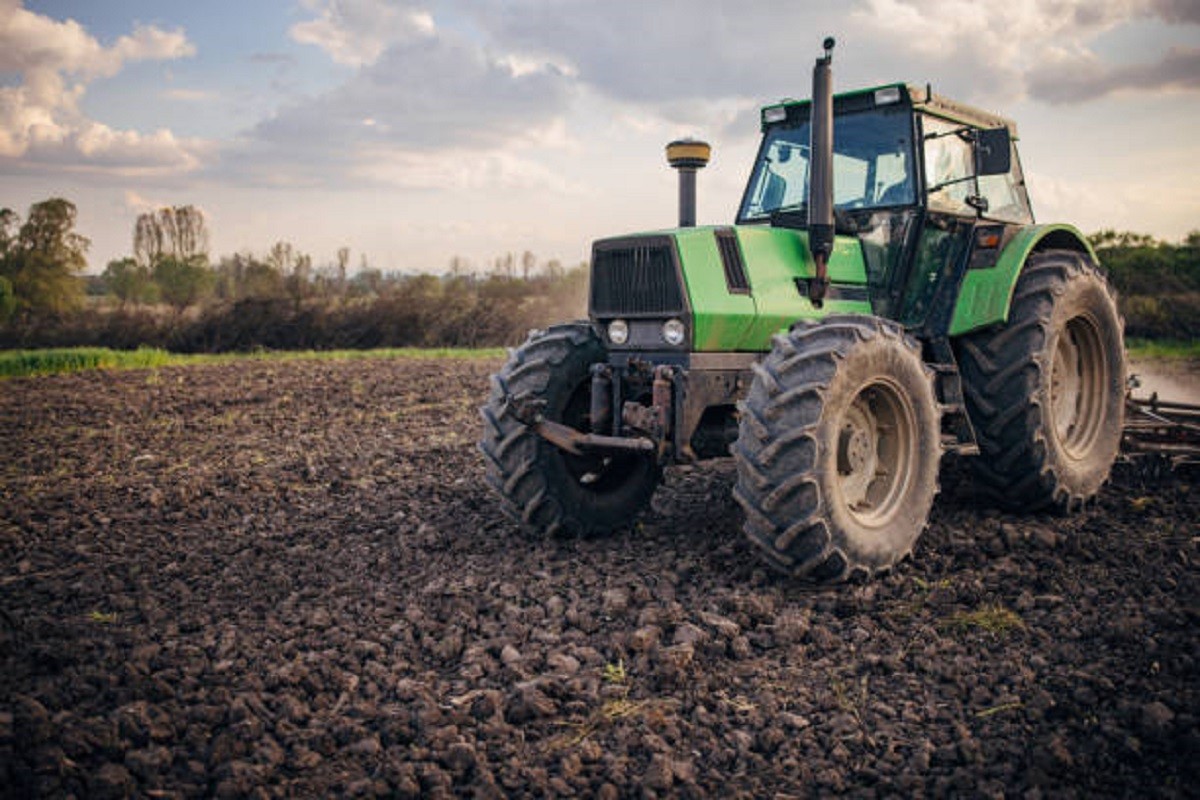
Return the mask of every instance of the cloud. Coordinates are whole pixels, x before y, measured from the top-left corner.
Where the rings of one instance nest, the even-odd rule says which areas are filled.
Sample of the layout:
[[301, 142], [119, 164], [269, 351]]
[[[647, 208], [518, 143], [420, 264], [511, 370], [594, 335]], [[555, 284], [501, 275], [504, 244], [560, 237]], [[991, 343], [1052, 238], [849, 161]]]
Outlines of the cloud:
[[568, 78], [552, 68], [523, 71], [517, 75], [510, 65], [462, 42], [433, 36], [420, 41], [390, 46], [377, 61], [331, 92], [285, 108], [255, 129], [258, 139], [286, 144], [309, 144], [320, 148], [391, 145], [422, 149], [435, 149], [468, 144], [490, 149], [529, 130], [549, 124], [565, 107], [570, 90]]
[[1200, 90], [1200, 48], [1172, 48], [1161, 60], [1150, 64], [1139, 64], [1108, 67], [1094, 58], [1069, 59], [1056, 67], [1049, 68], [1030, 78], [1030, 93], [1034, 98], [1057, 104], [1084, 102], [1123, 90], [1162, 91], [1168, 90], [1189, 91]]
[[1086, 101], [1123, 88], [1139, 88], [1151, 91], [1198, 88], [1192, 51], [1175, 52], [1154, 64], [1127, 66], [1106, 64], [1093, 47], [1099, 37], [1137, 20], [1154, 19], [1173, 25], [1200, 21], [1194, 0], [1060, 0], [1050, 3], [1033, 0], [1008, 0], [1002, 3], [978, 3], [971, 0], [865, 0], [850, 16], [854, 23], [881, 43], [886, 52], [915, 59], [945, 79], [950, 91], [978, 101], [1016, 100], [1026, 96], [1057, 103]]
[[[247, 132], [247, 142], [227, 154], [224, 170], [235, 170], [252, 180], [278, 184], [318, 185], [343, 179], [416, 188], [462, 184], [462, 170], [477, 170], [480, 176], [500, 183], [511, 182], [521, 160], [513, 152], [536, 139], [539, 146], [564, 146], [561, 121], [573, 97], [572, 77], [552, 63], [489, 52], [473, 42], [424, 22], [423, 12], [361, 2], [323, 5], [315, 22], [326, 35], [324, 46], [336, 60], [344, 47], [362, 55], [359, 69], [333, 90], [288, 104]], [[382, 15], [393, 23], [367, 24]], [[301, 22], [300, 29], [312, 35], [314, 29]]]
[[1200, 24], [1200, 4], [1192, 0], [1152, 0], [1148, 4], [1148, 9], [1151, 14], [1171, 23], [1185, 23]]
[[26, 73], [45, 70], [80, 76], [88, 80], [115, 75], [126, 63], [147, 60], [169, 60], [195, 55], [195, 49], [181, 30], [165, 31], [153, 26], [137, 25], [131, 35], [121, 36], [111, 47], [104, 47], [74, 20], [59, 21], [29, 11], [12, 2], [0, 6], [0, 71]]
[[1194, 0], [1022, 0], [987, 3], [970, 0], [850, 0], [846, 3], [744, 2], [697, 0], [650, 3], [580, 0], [468, 0], [473, 20], [496, 48], [569, 66], [581, 82], [613, 99], [661, 112], [670, 103], [669, 116], [703, 118], [711, 101], [741, 100], [752, 106], [767, 98], [808, 95], [810, 67], [825, 33], [836, 35], [840, 45], [834, 57], [838, 86], [847, 87], [897, 80], [936, 80], [946, 92], [979, 102], [1006, 102], [1022, 98], [1044, 67], [1091, 58], [1105, 66], [1093, 48], [1098, 37], [1142, 19], [1173, 25], [1200, 22], [1200, 5]]
[[133, 174], [196, 169], [202, 144], [178, 139], [165, 129], [147, 133], [117, 130], [85, 116], [79, 108], [89, 82], [117, 74], [127, 63], [149, 60], [169, 60], [194, 55], [195, 48], [181, 31], [165, 31], [153, 26], [137, 25], [131, 34], [119, 37], [110, 47], [102, 45], [74, 20], [59, 21], [29, 11], [13, 0], [0, 0], [0, 73], [20, 75], [17, 85], [0, 86], [0, 169], [58, 168], [87, 171], [109, 171]]
[[579, 193], [579, 187], [541, 163], [505, 152], [481, 153], [469, 150], [451, 150], [434, 153], [387, 150], [364, 152], [364, 157], [351, 171], [352, 176], [365, 183], [382, 184], [397, 188], [427, 190], [462, 190], [475, 191], [485, 189], [526, 190], [548, 189], [560, 194]]
[[[805, 79], [824, 32], [835, 30], [844, 17], [839, 9], [794, 3], [736, 3], [726, 0], [656, 3], [626, 2], [595, 2], [591, 0], [478, 0], [474, 4], [475, 20], [494, 40], [497, 47], [531, 57], [568, 65], [581, 81], [614, 99], [639, 104], [656, 104], [663, 101], [692, 102], [708, 98], [755, 97], [791, 90]], [[812, 31], [809, 42], [804, 39], [806, 31]]]
[[372, 64], [392, 45], [415, 41], [432, 36], [436, 32], [433, 18], [426, 10], [383, 0], [307, 0], [306, 6], [320, 15], [316, 18], [298, 23], [291, 27], [289, 34], [295, 41], [320, 47], [336, 62], [356, 67]]

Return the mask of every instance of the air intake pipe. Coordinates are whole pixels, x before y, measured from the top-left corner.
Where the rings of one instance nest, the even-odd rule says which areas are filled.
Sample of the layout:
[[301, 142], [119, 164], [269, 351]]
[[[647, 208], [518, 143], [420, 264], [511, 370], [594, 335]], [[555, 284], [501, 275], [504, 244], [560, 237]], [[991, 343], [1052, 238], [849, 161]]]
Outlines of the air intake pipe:
[[710, 159], [711, 149], [708, 143], [691, 139], [671, 141], [666, 147], [666, 154], [669, 165], [679, 171], [679, 227], [694, 227], [696, 223], [696, 172], [706, 166]]
[[815, 307], [821, 308], [829, 282], [827, 266], [833, 247], [835, 231], [833, 210], [834, 200], [833, 173], [833, 109], [831, 63], [834, 38], [828, 37], [823, 42], [824, 56], [816, 60], [813, 72], [810, 131], [810, 176], [808, 204], [808, 225], [809, 247], [815, 263], [816, 275], [809, 285], [809, 297]]

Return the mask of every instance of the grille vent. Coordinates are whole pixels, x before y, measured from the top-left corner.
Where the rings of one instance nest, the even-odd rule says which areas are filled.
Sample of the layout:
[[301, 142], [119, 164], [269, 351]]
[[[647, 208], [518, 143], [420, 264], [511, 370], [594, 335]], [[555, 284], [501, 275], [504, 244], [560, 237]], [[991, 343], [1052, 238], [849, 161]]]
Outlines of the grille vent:
[[640, 239], [597, 244], [593, 252], [591, 298], [592, 314], [596, 316], [622, 316], [684, 313], [685, 308], [672, 246], [669, 239]]
[[734, 230], [730, 228], [715, 230], [716, 240], [722, 261], [727, 287], [730, 293], [739, 294], [750, 294], [750, 288], [740, 250]]

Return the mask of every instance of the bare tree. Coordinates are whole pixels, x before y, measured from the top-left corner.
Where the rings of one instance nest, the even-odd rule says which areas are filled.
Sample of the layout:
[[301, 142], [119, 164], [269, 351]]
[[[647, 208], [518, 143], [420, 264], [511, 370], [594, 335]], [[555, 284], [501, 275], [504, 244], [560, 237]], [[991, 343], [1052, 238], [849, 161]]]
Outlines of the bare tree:
[[183, 262], [208, 261], [209, 236], [203, 212], [191, 205], [161, 208], [156, 212], [147, 212], [139, 215], [135, 223], [134, 236], [134, 255], [138, 262], [151, 268], [164, 258], [173, 258]]
[[343, 291], [346, 284], [347, 270], [350, 259], [350, 248], [344, 246], [337, 249], [337, 285], [339, 291]]

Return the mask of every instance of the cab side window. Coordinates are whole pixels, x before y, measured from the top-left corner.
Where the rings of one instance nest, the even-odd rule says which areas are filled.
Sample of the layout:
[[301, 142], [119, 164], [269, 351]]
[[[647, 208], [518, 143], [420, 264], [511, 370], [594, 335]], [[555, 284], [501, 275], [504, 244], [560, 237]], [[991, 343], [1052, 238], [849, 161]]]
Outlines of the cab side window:
[[981, 176], [978, 179], [980, 195], [988, 201], [988, 210], [982, 214], [985, 218], [1020, 224], [1028, 224], [1033, 222], [1016, 149], [1014, 143], [1011, 158], [1012, 168], [1008, 174]]
[[969, 139], [956, 133], [963, 130], [963, 125], [924, 115], [922, 122], [926, 138], [924, 151], [926, 185], [929, 190], [928, 205], [931, 210], [973, 217], [978, 213], [966, 200], [976, 192], [987, 201], [987, 210], [982, 213], [983, 218], [1006, 222], [1025, 224], [1033, 221], [1015, 144], [1012, 145], [1011, 171], [1002, 175], [975, 176], [974, 153]]
[[974, 182], [968, 179], [974, 174], [973, 151], [970, 143], [954, 132], [963, 126], [926, 116], [923, 121], [924, 135], [937, 137], [925, 139], [925, 181], [929, 190], [928, 203], [930, 209], [959, 215], [975, 216], [975, 211], [966, 201], [967, 197], [974, 193]]

